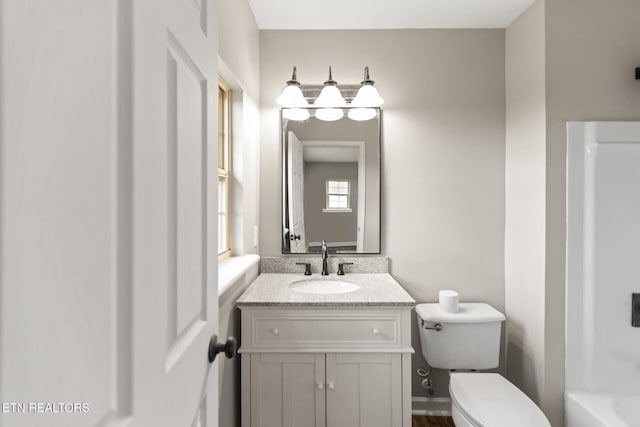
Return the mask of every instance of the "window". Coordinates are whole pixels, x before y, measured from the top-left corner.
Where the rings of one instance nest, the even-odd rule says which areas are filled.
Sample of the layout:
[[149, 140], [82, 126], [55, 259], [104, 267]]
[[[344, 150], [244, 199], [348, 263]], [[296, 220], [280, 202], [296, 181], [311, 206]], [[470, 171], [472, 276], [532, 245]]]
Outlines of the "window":
[[229, 86], [219, 77], [218, 94], [218, 260], [220, 261], [229, 257], [231, 253], [230, 236], [230, 212], [229, 208], [230, 194], [231, 168], [230, 150], [231, 146], [230, 129], [230, 120], [231, 94]]
[[333, 179], [326, 181], [326, 207], [322, 212], [351, 212], [350, 203], [350, 180], [343, 180]]

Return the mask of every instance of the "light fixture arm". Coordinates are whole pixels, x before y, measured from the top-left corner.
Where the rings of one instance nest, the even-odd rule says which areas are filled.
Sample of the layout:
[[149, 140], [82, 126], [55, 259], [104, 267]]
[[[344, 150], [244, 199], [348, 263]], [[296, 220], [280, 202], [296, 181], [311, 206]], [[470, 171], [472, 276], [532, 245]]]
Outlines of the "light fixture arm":
[[297, 80], [297, 71], [296, 66], [293, 66], [293, 71], [291, 80], [287, 81], [286, 83], [287, 85], [291, 85], [300, 86], [300, 84]]
[[337, 83], [332, 77], [332, 69], [330, 65], [329, 68], [329, 79], [326, 81], [324, 83], [325, 86], [331, 85], [332, 86], [336, 86], [337, 84]]
[[376, 82], [370, 79], [369, 70], [368, 66], [365, 66], [364, 75], [364, 79], [361, 83], [361, 85], [374, 85], [375, 83]]

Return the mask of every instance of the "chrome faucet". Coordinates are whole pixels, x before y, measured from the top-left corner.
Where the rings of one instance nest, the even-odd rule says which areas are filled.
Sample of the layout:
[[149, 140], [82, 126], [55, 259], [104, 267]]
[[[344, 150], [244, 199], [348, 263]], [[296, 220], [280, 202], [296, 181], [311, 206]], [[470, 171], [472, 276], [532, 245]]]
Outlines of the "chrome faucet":
[[327, 249], [327, 245], [325, 240], [322, 240], [321, 255], [322, 253], [322, 271], [321, 275], [328, 275], [328, 269], [327, 262], [328, 256]]

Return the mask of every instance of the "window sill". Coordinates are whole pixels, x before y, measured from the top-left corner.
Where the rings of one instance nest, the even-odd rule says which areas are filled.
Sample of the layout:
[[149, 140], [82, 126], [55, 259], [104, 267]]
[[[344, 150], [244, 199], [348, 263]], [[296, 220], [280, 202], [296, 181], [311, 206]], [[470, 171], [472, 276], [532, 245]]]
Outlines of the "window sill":
[[322, 210], [324, 214], [325, 213], [351, 213], [352, 211], [353, 210], [349, 208], [347, 209], [326, 209], [326, 208]]
[[241, 256], [231, 257], [218, 264], [218, 290], [219, 298], [223, 300], [223, 296], [231, 291], [235, 287], [234, 285], [240, 282], [245, 282], [241, 280], [245, 274], [255, 268], [257, 278], [258, 266], [260, 258], [258, 255], [243, 255]]

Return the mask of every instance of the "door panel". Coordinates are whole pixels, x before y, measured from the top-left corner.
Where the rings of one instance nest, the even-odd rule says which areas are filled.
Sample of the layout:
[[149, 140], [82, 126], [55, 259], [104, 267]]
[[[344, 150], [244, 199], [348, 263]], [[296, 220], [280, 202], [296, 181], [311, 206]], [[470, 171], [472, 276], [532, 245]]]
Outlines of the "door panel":
[[288, 170], [289, 218], [290, 236], [301, 236], [297, 239], [291, 240], [291, 253], [303, 253], [307, 251], [304, 215], [304, 169], [303, 148], [302, 144], [294, 133], [290, 131], [288, 134]]
[[256, 353], [251, 355], [251, 427], [325, 427], [325, 394], [324, 390], [325, 370], [324, 354], [264, 354]]
[[330, 353], [326, 355], [327, 407], [327, 426], [334, 427], [379, 427], [398, 426], [402, 425], [401, 354], [338, 354]]
[[366, 186], [366, 144], [363, 142], [359, 144], [358, 171], [358, 191], [357, 220], [357, 246], [356, 251], [360, 253], [365, 252], [364, 247], [366, 212], [366, 195], [367, 191]]
[[[206, 176], [202, 167], [202, 160], [206, 153], [206, 83], [206, 79], [174, 37], [169, 37], [167, 72], [168, 82], [167, 104], [168, 112], [167, 122], [168, 130], [168, 174], [169, 258], [168, 263], [169, 273], [169, 326], [170, 348], [173, 352], [178, 351], [176, 337], [188, 335], [189, 330], [199, 327], [201, 321], [206, 319], [205, 305], [206, 285], [203, 267], [205, 260], [201, 252], [205, 241], [203, 209], [203, 188], [206, 188]], [[189, 344], [180, 340], [181, 347]]]

